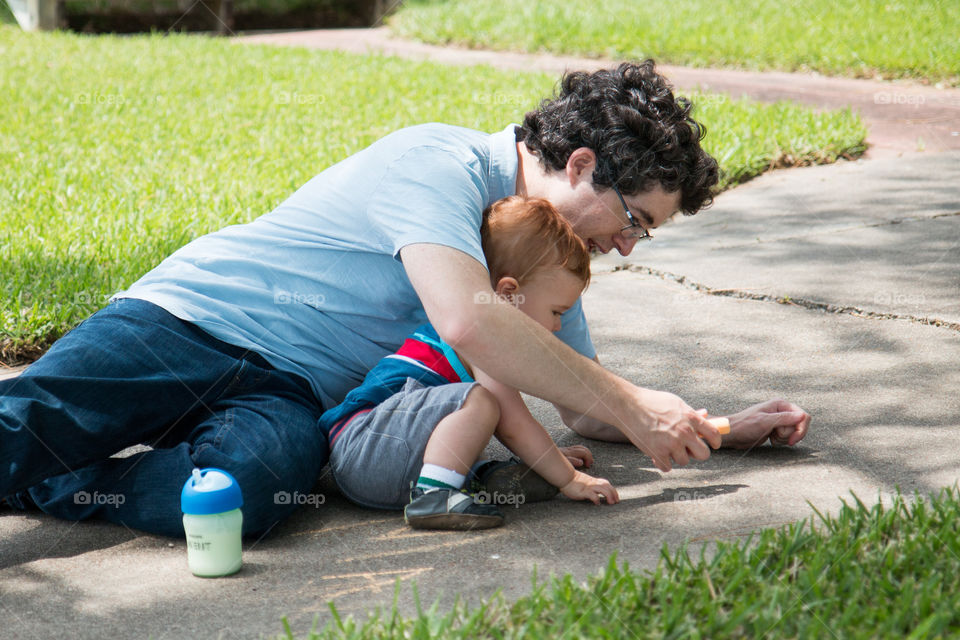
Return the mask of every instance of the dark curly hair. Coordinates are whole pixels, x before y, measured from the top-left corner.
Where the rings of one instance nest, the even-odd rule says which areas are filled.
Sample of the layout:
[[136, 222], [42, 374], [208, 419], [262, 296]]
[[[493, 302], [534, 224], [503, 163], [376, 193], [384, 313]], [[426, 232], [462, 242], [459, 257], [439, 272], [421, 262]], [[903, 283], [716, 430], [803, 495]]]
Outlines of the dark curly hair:
[[625, 194], [635, 194], [654, 187], [658, 182], [666, 192], [681, 191], [681, 211], [690, 216], [713, 202], [712, 188], [718, 181], [717, 162], [701, 148], [700, 142], [707, 130], [690, 116], [693, 105], [686, 98], [673, 96], [671, 84], [656, 71], [654, 61], [649, 59], [641, 63], [624, 63], [615, 69], [566, 73], [562, 79], [559, 94], [542, 102], [537, 110], [528, 112], [515, 134], [548, 170], [563, 171], [571, 152], [580, 147], [592, 149], [598, 158], [593, 177], [595, 188], [616, 186]]

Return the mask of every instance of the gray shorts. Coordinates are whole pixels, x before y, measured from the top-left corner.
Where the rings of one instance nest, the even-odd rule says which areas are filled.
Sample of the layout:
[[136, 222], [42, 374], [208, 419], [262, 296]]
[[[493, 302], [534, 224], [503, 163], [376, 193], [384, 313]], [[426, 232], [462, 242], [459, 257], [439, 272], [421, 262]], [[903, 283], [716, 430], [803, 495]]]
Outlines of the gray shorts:
[[401, 509], [408, 504], [411, 486], [415, 484], [422, 466], [425, 448], [437, 424], [445, 417], [461, 408], [470, 392], [478, 383], [455, 383], [428, 387], [409, 377], [403, 389], [370, 410], [351, 419], [339, 434], [331, 448], [330, 463], [334, 479], [344, 495], [352, 501], [363, 506], [382, 509]]

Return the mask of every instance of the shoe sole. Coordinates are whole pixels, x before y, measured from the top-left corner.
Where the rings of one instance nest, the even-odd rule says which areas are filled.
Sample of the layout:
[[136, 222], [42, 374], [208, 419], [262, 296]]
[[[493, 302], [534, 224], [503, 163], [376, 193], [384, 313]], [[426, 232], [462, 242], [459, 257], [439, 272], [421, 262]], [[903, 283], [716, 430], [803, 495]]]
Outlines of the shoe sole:
[[503, 517], [469, 514], [438, 514], [434, 515], [405, 518], [406, 522], [414, 529], [432, 529], [466, 531], [492, 528], [504, 525]]

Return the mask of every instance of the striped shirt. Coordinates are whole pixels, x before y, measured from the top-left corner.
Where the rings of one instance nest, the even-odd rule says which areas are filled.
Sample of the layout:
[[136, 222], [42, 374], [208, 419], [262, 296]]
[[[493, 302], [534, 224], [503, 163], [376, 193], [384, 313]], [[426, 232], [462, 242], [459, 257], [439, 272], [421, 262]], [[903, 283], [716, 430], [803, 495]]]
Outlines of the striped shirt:
[[408, 378], [414, 378], [427, 387], [453, 383], [474, 381], [452, 348], [442, 340], [430, 323], [415, 330], [395, 353], [385, 357], [369, 371], [361, 385], [349, 392], [343, 402], [322, 415], [318, 425], [326, 435], [331, 447], [350, 419], [360, 413], [368, 411], [402, 389]]

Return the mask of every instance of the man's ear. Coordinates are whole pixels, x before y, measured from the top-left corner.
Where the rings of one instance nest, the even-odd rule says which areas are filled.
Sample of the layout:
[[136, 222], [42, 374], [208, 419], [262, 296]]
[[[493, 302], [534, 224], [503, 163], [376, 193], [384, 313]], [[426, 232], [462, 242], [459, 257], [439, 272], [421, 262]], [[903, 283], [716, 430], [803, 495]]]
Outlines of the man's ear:
[[495, 288], [495, 294], [499, 297], [512, 302], [519, 289], [519, 283], [515, 278], [508, 276], [504, 276], [499, 279]]
[[593, 173], [596, 167], [597, 161], [595, 153], [590, 149], [586, 147], [581, 147], [574, 150], [569, 157], [566, 166], [566, 172], [572, 186], [576, 186], [580, 182], [585, 180], [591, 182], [593, 179]]

